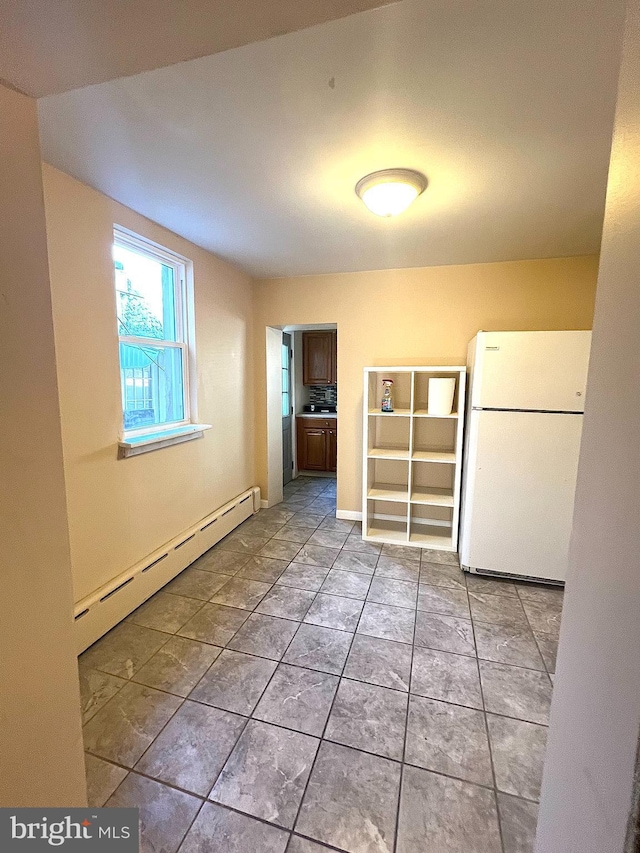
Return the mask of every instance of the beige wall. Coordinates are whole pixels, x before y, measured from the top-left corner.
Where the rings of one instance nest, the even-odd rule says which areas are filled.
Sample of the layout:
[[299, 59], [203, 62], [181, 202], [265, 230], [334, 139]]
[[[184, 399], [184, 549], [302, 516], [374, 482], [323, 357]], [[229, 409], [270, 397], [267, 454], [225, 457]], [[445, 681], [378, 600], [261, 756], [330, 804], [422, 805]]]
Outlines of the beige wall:
[[640, 0], [628, 0], [624, 48], [611, 160], [588, 385], [579, 468], [571, 552], [538, 829], [537, 853], [625, 853], [638, 850], [638, 836], [625, 840], [634, 780], [636, 803], [640, 794], [640, 777], [636, 763], [640, 717], [640, 137], [639, 93], [640, 89]]
[[0, 453], [0, 536], [2, 543], [2, 565], [0, 569], [0, 806], [80, 806], [86, 804], [77, 667], [72, 639], [72, 591], [54, 345], [36, 108], [33, 100], [0, 86], [0, 397], [0, 432], [3, 438]]
[[255, 286], [256, 452], [258, 483], [265, 490], [267, 482], [265, 399], [265, 327], [301, 324], [338, 323], [338, 380], [339, 402], [338, 441], [338, 509], [354, 511], [361, 510], [361, 432], [362, 368], [367, 365], [438, 364], [465, 364], [467, 343], [478, 330], [591, 329], [597, 267], [596, 257], [573, 258], [329, 275], [258, 281]]
[[[46, 164], [43, 169], [68, 507], [72, 566], [76, 602], [242, 491], [254, 484], [251, 334], [252, 298], [250, 279], [230, 265]], [[198, 410], [199, 421], [214, 425], [203, 438], [124, 460], [117, 460], [117, 442], [122, 422], [111, 244], [114, 222], [191, 259], [194, 263]]]

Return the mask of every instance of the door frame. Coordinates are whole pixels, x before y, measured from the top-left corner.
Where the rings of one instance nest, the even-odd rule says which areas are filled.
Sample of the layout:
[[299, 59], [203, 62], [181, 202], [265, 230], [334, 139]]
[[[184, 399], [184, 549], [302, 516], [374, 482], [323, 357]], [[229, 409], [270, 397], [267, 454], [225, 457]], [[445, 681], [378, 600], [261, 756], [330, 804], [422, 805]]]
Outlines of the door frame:
[[[261, 507], [266, 508], [281, 502], [284, 496], [282, 479], [283, 465], [282, 426], [281, 356], [282, 336], [283, 332], [291, 334], [297, 331], [338, 330], [338, 323], [324, 323], [291, 324], [265, 327], [265, 356], [266, 366], [265, 371], [266, 393], [266, 494], [261, 497]], [[292, 450], [294, 463], [293, 476], [298, 476], [295, 439], [296, 430], [292, 427]], [[294, 382], [292, 397], [294, 409], [294, 417], [300, 401], [296, 399]], [[297, 353], [294, 345], [293, 351], [294, 375], [296, 368], [296, 360], [301, 358], [301, 353]]]

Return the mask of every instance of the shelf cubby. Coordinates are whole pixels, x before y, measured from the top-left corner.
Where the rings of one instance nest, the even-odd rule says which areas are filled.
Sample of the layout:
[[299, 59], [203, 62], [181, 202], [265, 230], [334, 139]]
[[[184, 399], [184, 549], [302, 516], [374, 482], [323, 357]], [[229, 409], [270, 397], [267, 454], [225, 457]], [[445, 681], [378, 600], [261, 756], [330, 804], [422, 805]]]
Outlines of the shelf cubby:
[[[367, 411], [385, 418], [402, 417], [410, 417], [412, 410], [412, 402], [413, 380], [411, 373], [397, 368], [384, 369], [378, 370], [376, 367], [376, 374], [371, 373], [365, 398], [367, 402]], [[386, 378], [390, 379], [394, 382], [392, 392], [394, 404], [394, 413], [381, 412], [381, 403], [383, 391], [382, 380]]]
[[[406, 544], [410, 546], [456, 551], [459, 517], [466, 368], [462, 367], [365, 368], [364, 387], [363, 538], [370, 541]], [[428, 380], [432, 377], [455, 377], [454, 411], [447, 415], [430, 415], [427, 410]], [[382, 413], [379, 408], [383, 382], [385, 378], [393, 379], [394, 413]]]
[[367, 500], [363, 520], [363, 537], [371, 541], [391, 542], [404, 544], [408, 543], [408, 519], [407, 502], [399, 503], [382, 500]]
[[428, 387], [429, 379], [434, 378], [454, 378], [458, 381], [459, 373], [459, 368], [450, 369], [444, 368], [439, 370], [436, 369], [427, 373], [423, 372], [418, 372], [414, 373], [414, 412], [415, 416], [423, 418], [443, 419], [447, 420], [456, 419], [461, 408], [460, 401], [460, 383], [456, 380], [456, 385], [452, 413], [447, 415], [433, 415], [428, 413]]

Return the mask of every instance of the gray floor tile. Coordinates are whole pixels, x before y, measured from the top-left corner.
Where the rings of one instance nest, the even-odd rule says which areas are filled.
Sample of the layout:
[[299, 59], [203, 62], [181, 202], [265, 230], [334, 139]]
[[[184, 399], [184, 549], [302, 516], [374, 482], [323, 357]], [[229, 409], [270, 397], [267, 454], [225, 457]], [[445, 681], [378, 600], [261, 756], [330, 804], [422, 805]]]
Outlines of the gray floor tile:
[[440, 550], [423, 548], [419, 549], [421, 562], [424, 563], [438, 563], [451, 565], [459, 567], [460, 563], [459, 562], [458, 554], [454, 552], [449, 552]]
[[222, 550], [217, 546], [208, 551], [191, 565], [194, 569], [230, 575], [235, 575], [248, 561], [249, 555], [235, 552]]
[[188, 833], [180, 849], [180, 853], [284, 853], [289, 836], [287, 832], [213, 803], [205, 803]]
[[237, 578], [248, 578], [253, 580], [271, 584], [277, 580], [285, 570], [290, 563], [286, 560], [274, 559], [262, 556], [252, 556], [247, 563], [237, 574]]
[[160, 591], [153, 596], [129, 615], [126, 621], [145, 627], [174, 634], [203, 606], [203, 602], [192, 598], [188, 598], [178, 595], [173, 595]]
[[215, 604], [252, 611], [261, 601], [271, 588], [270, 584], [244, 578], [234, 577], [229, 581], [212, 597], [211, 602]]
[[536, 801], [539, 799], [546, 745], [547, 730], [545, 726], [504, 717], [487, 714], [488, 727], [497, 786], [500, 791]]
[[307, 509], [296, 513], [288, 522], [288, 526], [293, 527], [303, 527], [316, 529], [324, 519], [324, 514], [320, 513], [313, 513]]
[[79, 673], [82, 719], [83, 724], [88, 722], [127, 682], [125, 679], [95, 670], [81, 664], [79, 668]]
[[100, 757], [106, 758], [128, 767], [132, 767], [175, 712], [182, 702], [179, 698], [147, 687], [130, 682], [99, 711], [84, 727], [84, 741], [86, 750]]
[[140, 853], [176, 853], [176, 852], [201, 806], [201, 800], [190, 795], [173, 789], [156, 781], [130, 773], [107, 802], [107, 807], [134, 807], [139, 809], [140, 831]]
[[556, 610], [562, 608], [564, 597], [564, 588], [550, 585], [538, 585], [530, 583], [516, 583], [518, 595], [522, 601], [532, 601], [548, 605]]
[[354, 526], [353, 522], [348, 520], [328, 517], [323, 520], [319, 529], [335, 531], [343, 534], [348, 535], [352, 532]]
[[291, 563], [276, 583], [282, 585], [317, 592], [321, 587], [329, 571], [328, 567], [319, 567], [295, 563]]
[[301, 564], [330, 568], [333, 564], [339, 553], [339, 549], [317, 545], [311, 545], [307, 542], [300, 550], [296, 558], [296, 563]]
[[492, 662], [480, 661], [480, 672], [486, 711], [501, 714], [532, 722], [548, 725], [552, 691], [552, 686], [546, 673]]
[[483, 710], [477, 661], [473, 658], [429, 649], [416, 647], [414, 651], [411, 686], [411, 692], [427, 697]]
[[302, 624], [295, 636], [283, 658], [283, 662], [338, 675], [342, 672], [353, 638], [352, 634], [338, 630], [306, 624]]
[[513, 598], [507, 596], [479, 593], [469, 590], [468, 596], [473, 620], [508, 627], [514, 626], [523, 628], [527, 626], [527, 622], [522, 605], [517, 597]]
[[296, 543], [301, 546], [306, 543], [312, 534], [313, 530], [312, 528], [299, 527], [291, 527], [287, 524], [279, 530], [277, 534], [272, 538], [279, 540]]
[[300, 543], [277, 539], [272, 539], [266, 543], [260, 551], [260, 555], [271, 558], [290, 562], [294, 560], [301, 547]]
[[299, 836], [292, 835], [286, 853], [333, 853], [329, 848], [322, 844], [305, 839]]
[[253, 714], [254, 718], [279, 725], [312, 735], [321, 736], [338, 686], [338, 676], [290, 665], [280, 664]]
[[323, 741], [304, 798], [295, 829], [305, 835], [351, 853], [393, 853], [400, 780], [400, 765], [390, 760]]
[[467, 573], [467, 587], [470, 592], [481, 594], [486, 594], [501, 595], [513, 598], [517, 598], [517, 594], [515, 584], [510, 580], [494, 578], [490, 578], [475, 574]]
[[129, 771], [89, 754], [85, 753], [85, 763], [87, 787], [87, 799], [89, 807], [101, 808], [127, 775]]
[[137, 770], [159, 780], [202, 796], [207, 796], [246, 724], [246, 718], [238, 715], [187, 700], [176, 713], [135, 766]]
[[504, 853], [534, 853], [534, 848], [538, 815], [538, 805], [506, 794], [498, 793], [498, 805], [501, 822], [504, 847]]
[[231, 579], [232, 575], [218, 574], [189, 567], [164, 588], [165, 592], [203, 601], [208, 601], [227, 581]]
[[404, 766], [402, 793], [399, 818], [397, 853], [492, 853], [502, 853], [496, 806], [493, 792], [479, 786], [438, 775], [425, 770]]
[[358, 625], [357, 632], [370, 636], [393, 640], [412, 644], [415, 621], [415, 612], [409, 609], [396, 607], [370, 602], [366, 602]]
[[493, 783], [492, 768], [484, 714], [480, 711], [413, 695], [409, 699], [409, 712], [405, 756], [405, 761], [429, 770], [460, 778], [470, 782], [492, 787]]
[[323, 593], [327, 593], [364, 600], [367, 594], [371, 580], [370, 576], [359, 573], [332, 569], [327, 576], [320, 590]]
[[420, 571], [420, 563], [404, 558], [393, 557], [382, 555], [378, 561], [375, 572], [376, 576], [389, 578], [417, 583], [419, 579]]
[[407, 694], [400, 691], [342, 678], [326, 729], [325, 737], [330, 740], [396, 760], [402, 760], [407, 709]]
[[527, 667], [533, 669], [543, 670], [544, 666], [532, 633], [528, 625], [521, 624], [509, 626], [494, 625], [475, 621], [474, 626], [475, 635], [479, 658], [507, 664]]
[[558, 648], [558, 638], [550, 635], [539, 632], [535, 632], [535, 638], [546, 667], [549, 673], [555, 673]]
[[293, 510], [282, 507], [282, 505], [274, 505], [274, 506], [260, 511], [260, 512], [258, 517], [269, 522], [277, 522], [283, 524], [290, 520], [295, 513]]
[[432, 586], [423, 583], [419, 585], [417, 606], [419, 610], [470, 619], [468, 598], [466, 590]]
[[416, 605], [418, 586], [417, 582], [413, 582], [405, 580], [400, 580], [378, 576], [378, 571], [376, 568], [376, 574], [372, 580], [370, 588], [367, 596], [367, 600], [382, 604], [405, 608], [414, 609]]
[[299, 622], [258, 614], [252, 614], [247, 621], [227, 645], [231, 649], [272, 659], [279, 660], [283, 655], [299, 626]]
[[167, 634], [126, 622], [121, 622], [80, 656], [79, 661], [82, 666], [95, 669], [128, 679], [160, 648], [170, 639]]
[[420, 582], [432, 586], [439, 586], [456, 589], [466, 589], [466, 583], [465, 574], [458, 566], [438, 563], [421, 562], [420, 571]]
[[308, 541], [308, 545], [317, 545], [332, 548], [340, 549], [346, 541], [348, 534], [326, 528], [321, 525], [313, 534]]
[[267, 543], [271, 537], [239, 533], [241, 532], [237, 532], [231, 534], [221, 541], [217, 547], [221, 550], [250, 555], [254, 555], [259, 554], [261, 550]]
[[225, 646], [243, 624], [249, 616], [249, 612], [236, 608], [227, 607], [215, 604], [208, 603], [203, 606], [201, 610], [180, 629], [179, 635], [187, 638], [220, 646]]
[[315, 597], [316, 593], [312, 591], [303, 590], [281, 585], [275, 585], [256, 609], [257, 613], [300, 621], [301, 622]]
[[276, 663], [269, 660], [225, 649], [192, 692], [189, 698], [229, 711], [245, 715], [251, 714], [276, 668]]
[[361, 533], [353, 533], [348, 536], [342, 550], [345, 551], [361, 553], [379, 556], [382, 549], [382, 545], [372, 542], [365, 541], [361, 537]]
[[277, 532], [284, 526], [284, 522], [276, 521], [260, 520], [258, 516], [255, 516], [242, 524], [241, 529], [241, 533], [259, 536], [274, 537]]
[[433, 613], [418, 611], [416, 615], [415, 644], [418, 646], [461, 654], [475, 656], [475, 651], [474, 635], [471, 620]]
[[210, 795], [210, 799], [289, 829], [293, 826], [316, 753], [319, 742], [316, 738], [255, 720], [250, 720], [219, 777]]
[[412, 652], [410, 646], [403, 643], [356, 634], [351, 647], [344, 672], [344, 676], [369, 683], [408, 692], [409, 688]]
[[352, 632], [355, 632], [363, 606], [363, 602], [353, 598], [347, 598], [335, 595], [318, 594], [308, 611], [304, 619], [305, 623]]
[[377, 553], [362, 553], [354, 551], [348, 551], [343, 548], [340, 552], [333, 565], [334, 569], [359, 573], [372, 576], [379, 558]]
[[188, 695], [221, 652], [222, 648], [177, 636], [172, 638], [133, 676], [136, 682], [184, 697]]
[[528, 621], [531, 627], [534, 632], [547, 634], [557, 640], [559, 637], [562, 609], [558, 604], [550, 605], [546, 603], [535, 601], [524, 600], [522, 603]]
[[420, 562], [421, 558], [421, 549], [407, 546], [385, 543], [382, 547], [382, 556], [406, 559], [410, 561]]

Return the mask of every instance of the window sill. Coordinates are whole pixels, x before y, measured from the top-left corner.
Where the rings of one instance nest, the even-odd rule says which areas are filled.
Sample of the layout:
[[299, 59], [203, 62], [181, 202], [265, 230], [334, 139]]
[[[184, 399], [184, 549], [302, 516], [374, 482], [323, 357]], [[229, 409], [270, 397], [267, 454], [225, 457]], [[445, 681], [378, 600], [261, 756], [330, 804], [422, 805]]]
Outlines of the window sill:
[[202, 437], [205, 431], [213, 427], [209, 424], [191, 424], [183, 426], [119, 440], [119, 458], [125, 458], [142, 454]]

